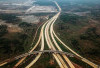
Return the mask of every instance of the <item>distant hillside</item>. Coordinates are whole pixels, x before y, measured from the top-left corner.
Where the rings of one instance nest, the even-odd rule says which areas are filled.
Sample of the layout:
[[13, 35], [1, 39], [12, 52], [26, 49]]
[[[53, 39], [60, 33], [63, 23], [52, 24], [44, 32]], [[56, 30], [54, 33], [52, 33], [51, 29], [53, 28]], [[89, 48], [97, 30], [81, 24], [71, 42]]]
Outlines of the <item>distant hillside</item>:
[[0, 2], [18, 2], [16, 3], [20, 2], [18, 3], [23, 2], [28, 1], [26, 0], [0, 0]]
[[88, 3], [100, 3], [100, 0], [57, 0], [55, 1], [62, 2], [71, 2], [76, 3], [74, 2], [81, 3], [85, 3], [83, 2]]

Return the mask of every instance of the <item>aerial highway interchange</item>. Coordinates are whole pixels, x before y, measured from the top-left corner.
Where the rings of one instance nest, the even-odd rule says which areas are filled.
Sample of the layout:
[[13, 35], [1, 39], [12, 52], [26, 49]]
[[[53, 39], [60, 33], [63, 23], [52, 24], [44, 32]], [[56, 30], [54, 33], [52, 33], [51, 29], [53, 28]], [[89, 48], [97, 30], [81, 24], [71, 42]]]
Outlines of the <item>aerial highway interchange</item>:
[[[100, 68], [100, 66], [94, 63], [83, 57], [77, 53], [72, 49], [69, 47], [63, 42], [61, 40], [56, 34], [53, 28], [55, 28], [53, 26], [56, 20], [57, 20], [61, 13], [61, 9], [57, 2], [55, 0], [54, 2], [57, 6], [59, 10], [58, 10], [57, 14], [56, 14], [46, 22], [42, 25], [39, 36], [37, 43], [32, 48], [28, 53], [32, 53], [36, 48], [39, 44], [40, 42], [41, 44], [41, 46], [39, 51], [46, 51], [44, 50], [45, 44], [44, 40], [46, 40], [46, 42], [49, 48], [49, 50], [54, 51], [58, 51], [63, 52], [63, 50], [59, 45], [57, 42], [57, 39], [62, 45], [63, 46], [71, 52], [69, 53], [71, 53], [80, 58], [80, 60], [93, 67], [94, 68]], [[68, 57], [66, 54], [53, 53], [49, 53], [54, 57], [60, 68], [75, 68], [74, 64], [72, 62]], [[26, 66], [25, 68], [29, 68], [35, 64], [41, 56], [42, 54], [42, 52], [39, 52], [33, 60], [27, 65]], [[27, 57], [29, 55], [25, 56], [22, 58], [15, 64], [13, 68], [17, 68], [23, 61], [24, 63], [24, 61]], [[6, 60], [5, 62], [1, 63], [0, 66], [2, 66], [8, 63]], [[33, 46], [33, 43], [32, 44]]]

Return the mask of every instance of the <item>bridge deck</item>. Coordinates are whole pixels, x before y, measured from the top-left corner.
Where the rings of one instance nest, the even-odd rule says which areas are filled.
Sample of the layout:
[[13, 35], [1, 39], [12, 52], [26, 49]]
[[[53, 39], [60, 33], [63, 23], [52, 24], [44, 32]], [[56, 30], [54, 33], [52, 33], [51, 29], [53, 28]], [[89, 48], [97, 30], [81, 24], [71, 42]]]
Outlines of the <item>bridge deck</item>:
[[22, 58], [22, 57], [34, 54], [43, 53], [49, 53], [60, 54], [64, 54], [71, 57], [73, 57], [75, 56], [71, 53], [66, 52], [62, 51], [58, 51], [50, 50], [44, 50], [42, 51], [35, 51], [23, 54], [16, 57], [14, 58], [17, 59]]

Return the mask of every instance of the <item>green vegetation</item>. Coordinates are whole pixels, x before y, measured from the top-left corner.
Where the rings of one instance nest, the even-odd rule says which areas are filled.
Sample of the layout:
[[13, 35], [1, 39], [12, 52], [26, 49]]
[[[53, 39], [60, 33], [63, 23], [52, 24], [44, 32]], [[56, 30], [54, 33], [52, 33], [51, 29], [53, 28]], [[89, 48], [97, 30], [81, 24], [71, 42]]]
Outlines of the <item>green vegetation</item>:
[[0, 37], [4, 35], [8, 32], [7, 27], [6, 25], [0, 25]]
[[[100, 9], [99, 9], [96, 11], [92, 10], [90, 16], [91, 14], [92, 18], [98, 21], [100, 21]], [[97, 15], [97, 13], [98, 13], [98, 14]]]
[[[7, 57], [11, 58], [9, 57], [13, 55], [11, 54], [17, 54], [23, 52], [24, 52], [24, 47], [22, 46], [20, 46], [24, 43], [22, 42], [17, 39], [9, 40], [11, 39], [5, 38], [0, 38], [0, 55], [3, 55], [1, 56], [0, 57], [1, 58], [3, 59], [6, 58], [6, 55], [10, 55]], [[2, 56], [3, 56], [3, 57], [2, 58]]]
[[5, 21], [7, 22], [5, 23], [13, 23], [14, 24], [18, 22], [19, 20], [19, 19], [16, 15], [12, 14], [0, 14], [0, 19], [4, 20]]
[[82, 34], [80, 37], [81, 39], [86, 40], [93, 40], [97, 38], [100, 38], [100, 34], [99, 36], [96, 32], [96, 27], [90, 27], [92, 28], [88, 28], [86, 32], [84, 33], [86, 34]]
[[[100, 45], [99, 47], [100, 43], [100, 39], [99, 26], [100, 24], [98, 23], [94, 23], [93, 25], [95, 26], [90, 25], [93, 23], [91, 23], [89, 18], [86, 17], [88, 16], [80, 16], [73, 14], [71, 14], [63, 13], [56, 22], [57, 22], [55, 25], [55, 30], [58, 32], [56, 32], [58, 36], [60, 36], [61, 39], [70, 47], [78, 53], [85, 57], [93, 62], [98, 63], [99, 63], [99, 60], [98, 60], [100, 56], [100, 51], [99, 51], [100, 49]], [[88, 57], [89, 56], [91, 57]]]
[[80, 22], [79, 20], [82, 19], [84, 19], [84, 17], [79, 16], [72, 14], [62, 14], [60, 18], [61, 18], [61, 20], [65, 23], [76, 24]]
[[[39, 30], [36, 38], [32, 46], [31, 46], [31, 42], [32, 44], [33, 40], [36, 30], [38, 27], [39, 26], [43, 23], [41, 22], [45, 22], [44, 21], [43, 19], [40, 23], [36, 24], [26, 22], [22, 22], [17, 16], [19, 15], [16, 14], [0, 14], [0, 20], [1, 18], [4, 22], [5, 20], [7, 24], [12, 24], [18, 26], [19, 29], [20, 27], [21, 31], [15, 32], [11, 32], [9, 31], [14, 29], [11, 27], [6, 26], [8, 25], [0, 25], [0, 61], [2, 61], [9, 58], [14, 57], [21, 54], [29, 51], [31, 47], [32, 47], [33, 47], [36, 42], [37, 41], [39, 37], [40, 29]], [[42, 14], [40, 15], [39, 16], [44, 16], [49, 15], [51, 17], [55, 14], [51, 14], [47, 13], [48, 14]], [[9, 68], [10, 65], [9, 64], [7, 65], [3, 67], [5, 67]], [[35, 49], [38, 49], [40, 48], [40, 46], [37, 48]], [[35, 15], [37, 16], [39, 15], [38, 14]]]
[[9, 23], [7, 24], [12, 23], [14, 25], [15, 24], [19, 26], [22, 30], [21, 32], [9, 32], [8, 27], [7, 25], [0, 25], [0, 61], [4, 60], [5, 59], [10, 58], [23, 53], [27, 51], [28, 51], [29, 48], [31, 43], [32, 43], [32, 40], [34, 36], [36, 28], [37, 28], [37, 25], [26, 23], [28, 22], [23, 22], [16, 16], [18, 15], [10, 14], [0, 14], [0, 19], [1, 19], [5, 21], [7, 22], [5, 23]]
[[51, 6], [56, 6], [52, 1], [48, 1], [44, 0], [46, 1], [36, 0], [38, 1], [34, 3], [37, 4], [41, 6], [50, 6], [53, 5]]
[[23, 22], [18, 25], [23, 28], [25, 27], [29, 27], [32, 26], [32, 25], [26, 22]]
[[93, 46], [94, 44], [97, 48], [98, 46], [98, 49], [92, 48], [91, 47], [91, 51], [87, 52], [91, 55], [100, 56], [99, 54], [100, 52], [99, 50], [100, 46], [99, 47], [100, 43], [100, 34], [99, 36], [96, 32], [96, 28], [92, 27], [93, 28], [88, 28], [86, 32], [84, 34], [80, 35], [80, 39], [83, 40], [87, 40], [93, 42]]
[[57, 65], [56, 61], [52, 55], [53, 54], [50, 54], [46, 53], [48, 54], [43, 54], [37, 62], [38, 63], [36, 63], [30, 68], [41, 68], [39, 67], [44, 68], [59, 68], [58, 63]]
[[31, 40], [33, 37], [32, 37], [35, 33], [35, 31], [37, 27], [37, 25], [25, 22], [21, 22], [18, 26], [22, 28], [24, 31], [23, 33], [27, 34], [29, 38], [30, 36]]

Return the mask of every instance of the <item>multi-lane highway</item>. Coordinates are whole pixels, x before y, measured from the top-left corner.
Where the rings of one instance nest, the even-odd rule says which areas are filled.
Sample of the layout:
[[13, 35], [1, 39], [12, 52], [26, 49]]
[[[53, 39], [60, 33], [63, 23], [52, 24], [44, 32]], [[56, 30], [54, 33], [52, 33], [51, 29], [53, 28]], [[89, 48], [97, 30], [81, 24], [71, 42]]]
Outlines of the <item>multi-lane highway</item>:
[[[72, 51], [74, 50], [70, 48], [59, 39], [61, 38], [58, 38], [58, 37], [55, 33], [53, 29], [53, 25], [55, 21], [56, 21], [59, 16], [61, 12], [61, 8], [60, 7], [57, 3], [56, 1], [55, 3], [57, 6], [59, 10], [59, 12], [44, 24], [42, 30], [44, 33], [41, 34], [45, 36], [45, 39], [47, 43], [50, 50], [57, 50], [58, 48], [59, 51], [63, 51], [62, 50], [59, 46], [55, 39], [56, 37], [58, 41], [63, 44], [64, 48], [65, 46], [66, 48], [67, 49], [80, 58], [82, 59], [79, 59], [86, 63], [95, 68], [98, 68], [98, 65], [97, 65], [83, 57], [74, 51]], [[61, 55], [57, 54], [52, 54], [60, 67], [61, 68], [70, 68], [68, 67], [73, 68], [75, 68], [71, 61], [70, 61], [66, 55], [62, 55], [62, 58]], [[28, 68], [32, 66], [32, 63], [35, 61], [33, 60], [26, 68]], [[67, 61], [68, 64], [66, 64]], [[45, 41], [41, 40], [42, 41], [44, 41], [42, 43]], [[31, 63], [31, 66], [30, 65]]]
[[[83, 57], [77, 53], [72, 49], [62, 42], [61, 40], [56, 34], [53, 29], [53, 26], [55, 22], [59, 16], [61, 12], [61, 9], [57, 2], [54, 2], [57, 6], [59, 10], [57, 14], [56, 14], [50, 19], [45, 23], [42, 25], [40, 33], [39, 38], [36, 44], [37, 45], [33, 45], [35, 46], [28, 52], [30, 53], [36, 49], [36, 47], [38, 47], [39, 42], [41, 45], [40, 51], [43, 51], [45, 46], [44, 44], [44, 40], [45, 40], [48, 46], [49, 50], [52, 50], [57, 51], [55, 50], [59, 51], [57, 50], [62, 51], [64, 50], [59, 46], [60, 45], [56, 42], [59, 41], [62, 45], [63, 46], [67, 49], [72, 53], [78, 57], [80, 58], [80, 60], [88, 64], [94, 68], [99, 68], [99, 66], [94, 63]], [[52, 53], [53, 56], [58, 64], [60, 68], [75, 68], [75, 67], [72, 62], [73, 61], [69, 61], [71, 60], [64, 54], [58, 54]], [[36, 61], [39, 61], [37, 60], [41, 57], [42, 53], [39, 53], [28, 65], [27, 64], [25, 68], [29, 68], [34, 65]], [[19, 66], [26, 58], [27, 56], [23, 58], [19, 61], [18, 62], [14, 67], [15, 68]], [[4, 64], [8, 63], [6, 62], [5, 62], [0, 65], [2, 66]]]
[[[59, 12], [45, 23], [42, 28], [41, 30], [42, 32], [42, 38], [43, 38], [43, 34], [45, 37], [45, 38], [46, 41], [50, 50], [57, 50], [58, 48], [59, 51], [63, 51], [62, 50], [59, 46], [55, 39], [55, 36], [57, 38], [59, 42], [63, 44], [63, 46], [67, 48], [68, 50], [69, 48], [69, 52], [70, 51], [74, 54], [80, 58], [82, 59], [79, 59], [85, 62], [91, 66], [95, 68], [96, 68], [99, 66], [90, 61], [84, 58], [78, 54], [66, 45], [61, 41], [55, 33], [53, 29], [53, 25], [55, 21], [56, 21], [59, 16], [61, 12], [61, 8], [60, 7], [57, 3], [56, 1], [55, 3], [57, 6], [59, 10]], [[62, 55], [62, 58], [61, 55], [57, 54], [52, 54], [60, 67], [61, 68], [66, 68], [70, 67], [71, 68], [75, 68], [71, 61], [70, 61], [66, 55]], [[39, 55], [28, 65], [25, 67], [27, 68], [31, 67], [39, 58], [41, 55], [42, 54]], [[43, 46], [42, 42], [43, 43], [45, 42], [43, 41], [44, 39], [42, 39], [41, 40], [41, 46]], [[68, 64], [66, 64], [67, 61]]]

